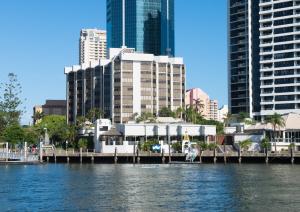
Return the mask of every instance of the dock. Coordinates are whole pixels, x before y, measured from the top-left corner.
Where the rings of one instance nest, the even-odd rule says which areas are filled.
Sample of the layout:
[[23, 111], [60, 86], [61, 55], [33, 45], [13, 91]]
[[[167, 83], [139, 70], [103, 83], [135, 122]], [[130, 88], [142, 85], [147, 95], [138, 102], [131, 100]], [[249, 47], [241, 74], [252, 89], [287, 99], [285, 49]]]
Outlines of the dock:
[[201, 156], [201, 159], [198, 155], [193, 162], [186, 161], [186, 156], [181, 153], [171, 153], [171, 155], [159, 153], [143, 152], [144, 153], [134, 154], [130, 153], [126, 154], [116, 153], [118, 154], [108, 154], [88, 152], [76, 152], [72, 153], [66, 152], [57, 152], [55, 153], [47, 154], [43, 154], [42, 158], [43, 162], [50, 163], [79, 163], [112, 164], [171, 164], [191, 164], [214, 163], [257, 163], [292, 164], [300, 164], [300, 152], [295, 153], [291, 154], [287, 152], [281, 153], [270, 153], [266, 154], [262, 153], [245, 153], [240, 155], [237, 153], [232, 153], [228, 154], [218, 153], [214, 154], [213, 152], [206, 153]]

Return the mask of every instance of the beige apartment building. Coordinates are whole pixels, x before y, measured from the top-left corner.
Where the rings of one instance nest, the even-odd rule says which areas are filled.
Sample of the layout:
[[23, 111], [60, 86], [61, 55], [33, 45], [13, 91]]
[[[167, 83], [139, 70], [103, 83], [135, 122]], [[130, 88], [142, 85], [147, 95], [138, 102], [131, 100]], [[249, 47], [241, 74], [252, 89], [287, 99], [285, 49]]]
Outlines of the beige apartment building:
[[122, 49], [110, 49], [110, 59], [101, 59], [97, 62], [91, 62], [80, 66], [66, 67], [65, 72], [67, 78], [68, 118], [69, 122], [74, 122], [77, 116], [85, 116], [91, 108], [101, 108], [105, 113], [105, 117], [110, 119], [115, 123], [126, 123], [132, 120], [135, 113], [139, 115], [146, 111], [157, 116], [161, 108], [167, 107], [174, 111], [179, 107], [185, 107], [185, 66], [182, 58], [174, 58], [166, 56], [156, 56], [149, 54], [138, 53], [128, 47]]
[[97, 61], [100, 59], [105, 59], [107, 56], [107, 49], [106, 51], [107, 45], [107, 41], [106, 32], [105, 30], [93, 29], [82, 29], [80, 33], [79, 58], [79, 64], [84, 64], [93, 61]]
[[211, 100], [209, 96], [204, 91], [199, 88], [194, 88], [186, 91], [185, 100], [186, 107], [191, 107], [189, 106], [198, 107], [199, 112], [202, 114], [205, 119], [214, 120], [218, 120], [218, 101], [216, 100]]

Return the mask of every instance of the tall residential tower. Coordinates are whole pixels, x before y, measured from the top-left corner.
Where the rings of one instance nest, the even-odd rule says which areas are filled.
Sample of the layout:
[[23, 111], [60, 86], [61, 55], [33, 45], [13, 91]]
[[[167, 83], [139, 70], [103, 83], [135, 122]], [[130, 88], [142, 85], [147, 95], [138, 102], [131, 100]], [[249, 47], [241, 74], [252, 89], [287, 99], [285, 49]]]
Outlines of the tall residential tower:
[[108, 48], [120, 48], [121, 46], [125, 46], [129, 48], [133, 48], [140, 53], [148, 53], [156, 55], [164, 55], [173, 56], [175, 55], [174, 34], [174, 0], [107, 0], [107, 19], [108, 41]]
[[281, 114], [292, 112], [300, 113], [300, 1], [296, 0], [283, 0], [277, 1], [265, 0], [261, 0], [259, 5], [260, 9], [260, 65], [261, 111], [261, 116], [272, 115], [275, 111]]
[[300, 1], [294, 0], [229, 0], [229, 86], [229, 101], [230, 113], [235, 114], [242, 112], [249, 113], [250, 117], [264, 118], [264, 117], [275, 113], [284, 114], [291, 112], [295, 112], [300, 113]]
[[87, 63], [93, 61], [97, 61], [100, 59], [105, 59], [107, 55], [106, 54], [106, 31], [102, 30], [94, 29], [82, 29], [80, 33], [80, 43], [79, 52], [80, 50], [79, 57], [79, 64], [82, 64]]
[[241, 112], [249, 113], [250, 117], [259, 118], [260, 108], [260, 83], [259, 60], [259, 0], [228, 0], [228, 83], [229, 111], [233, 114], [238, 114]]

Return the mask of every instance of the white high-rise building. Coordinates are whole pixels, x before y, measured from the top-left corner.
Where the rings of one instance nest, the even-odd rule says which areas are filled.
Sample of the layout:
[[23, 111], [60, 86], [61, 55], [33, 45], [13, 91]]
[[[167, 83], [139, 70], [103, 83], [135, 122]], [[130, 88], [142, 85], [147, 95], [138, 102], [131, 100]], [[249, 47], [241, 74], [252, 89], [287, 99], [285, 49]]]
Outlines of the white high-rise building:
[[260, 14], [260, 77], [261, 99], [261, 116], [271, 115], [275, 112], [282, 114], [293, 112], [300, 113], [300, 1], [291, 0], [271, 1], [261, 0], [259, 5], [260, 9], [259, 16]]
[[105, 59], [107, 55], [106, 52], [107, 40], [106, 36], [106, 32], [105, 30], [93, 29], [82, 29], [80, 33], [80, 44], [79, 63], [82, 64], [94, 61], [98, 61], [100, 59]]
[[228, 58], [229, 70], [228, 75], [229, 87], [229, 110], [231, 114], [235, 115], [241, 112], [248, 113], [250, 117], [258, 120], [262, 120], [266, 117], [275, 113], [284, 114], [293, 112], [300, 113], [300, 0], [228, 0], [228, 7], [229, 14], [228, 19], [228, 43], [229, 53]]

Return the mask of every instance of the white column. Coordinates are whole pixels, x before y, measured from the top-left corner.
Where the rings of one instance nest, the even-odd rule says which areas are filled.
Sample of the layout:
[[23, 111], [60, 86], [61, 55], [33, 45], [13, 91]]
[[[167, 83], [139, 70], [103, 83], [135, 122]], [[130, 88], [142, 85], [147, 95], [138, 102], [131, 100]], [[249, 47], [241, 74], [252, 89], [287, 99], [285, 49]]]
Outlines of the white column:
[[24, 160], [27, 161], [27, 142], [25, 142], [24, 147]]
[[43, 147], [42, 149], [43, 145], [43, 142], [40, 142], [39, 155], [40, 153], [40, 161], [42, 164], [43, 160]]
[[8, 150], [9, 152], [8, 146], [8, 142], [6, 142], [6, 161], [8, 161]]
[[133, 83], [132, 81], [133, 89], [133, 113], [138, 113], [140, 116], [141, 114], [141, 94], [142, 96], [141, 89], [141, 66], [140, 62], [133, 62]]

